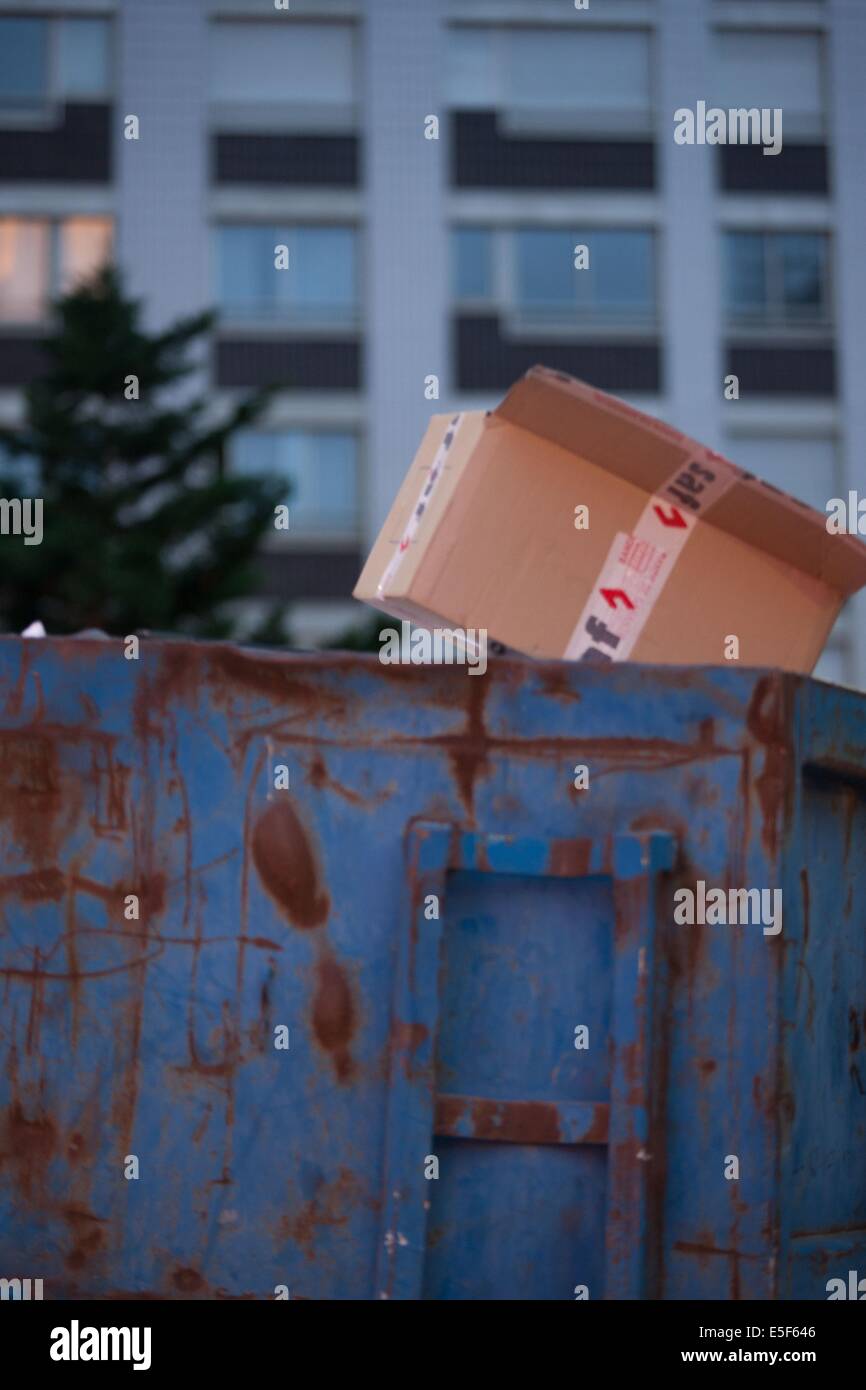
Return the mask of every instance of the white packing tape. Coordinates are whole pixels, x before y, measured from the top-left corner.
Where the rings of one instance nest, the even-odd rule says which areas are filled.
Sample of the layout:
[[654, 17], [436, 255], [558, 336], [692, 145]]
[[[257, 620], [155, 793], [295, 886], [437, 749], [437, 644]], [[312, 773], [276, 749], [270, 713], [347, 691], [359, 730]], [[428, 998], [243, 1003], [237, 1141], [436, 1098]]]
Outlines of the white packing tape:
[[704, 458], [686, 463], [662, 489], [650, 498], [631, 533], [617, 533], [564, 652], [564, 659], [603, 662], [628, 659], [699, 517], [732, 486], [742, 474], [724, 459], [708, 452]]
[[425, 483], [420, 493], [418, 501], [409, 518], [402, 536], [377, 585], [377, 596], [383, 597], [390, 586], [408, 548], [415, 535], [445, 466], [447, 456], [451, 448], [463, 417], [462, 413], [458, 413], [450, 420], [444, 436], [430, 465]]

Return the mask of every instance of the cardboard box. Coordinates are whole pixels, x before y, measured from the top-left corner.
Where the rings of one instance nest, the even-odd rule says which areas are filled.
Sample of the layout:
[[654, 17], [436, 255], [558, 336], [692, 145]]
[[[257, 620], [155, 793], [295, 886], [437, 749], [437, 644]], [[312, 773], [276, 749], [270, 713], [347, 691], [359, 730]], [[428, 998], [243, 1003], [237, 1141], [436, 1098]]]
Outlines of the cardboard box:
[[741, 664], [808, 672], [815, 664], [844, 600], [866, 582], [866, 545], [851, 535], [829, 535], [825, 517], [673, 429], [560, 372], [536, 366], [518, 381], [495, 411], [434, 416], [355, 589], [354, 596], [392, 615], [427, 626], [486, 629], [489, 638], [530, 655], [598, 662], [628, 659], [648, 663], [723, 664], [736, 636]]

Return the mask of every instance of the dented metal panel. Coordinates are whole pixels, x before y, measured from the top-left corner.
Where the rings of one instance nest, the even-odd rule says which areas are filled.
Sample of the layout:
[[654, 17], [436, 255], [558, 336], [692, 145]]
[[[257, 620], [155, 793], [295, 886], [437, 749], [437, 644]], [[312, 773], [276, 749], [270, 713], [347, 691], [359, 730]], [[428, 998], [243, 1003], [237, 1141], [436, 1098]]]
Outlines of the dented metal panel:
[[[866, 780], [866, 701], [812, 682], [761, 672], [494, 661], [483, 678], [455, 668], [388, 667], [362, 655], [268, 655], [219, 645], [144, 640], [136, 662], [115, 641], [1, 639], [0, 672], [0, 1276], [43, 1278], [46, 1297], [274, 1298], [484, 1297], [822, 1298], [837, 1263], [866, 1258], [866, 952], [858, 855]], [[677, 926], [673, 893], [700, 880], [721, 888], [783, 888], [784, 930], [771, 937], [758, 926]], [[589, 769], [589, 789], [575, 788], [575, 766]]]

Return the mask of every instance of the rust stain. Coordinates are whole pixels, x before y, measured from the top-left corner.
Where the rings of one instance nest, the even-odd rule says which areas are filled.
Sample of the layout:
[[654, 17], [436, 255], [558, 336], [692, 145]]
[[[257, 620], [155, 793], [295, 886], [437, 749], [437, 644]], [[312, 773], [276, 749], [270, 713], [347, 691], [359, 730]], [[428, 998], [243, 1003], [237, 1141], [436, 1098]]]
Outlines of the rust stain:
[[460, 1123], [466, 1112], [467, 1106], [466, 1098], [453, 1096], [440, 1095], [436, 1101], [434, 1132], [446, 1136], [459, 1133]]
[[357, 1026], [357, 1011], [351, 987], [345, 970], [327, 947], [319, 953], [315, 968], [316, 986], [312, 1007], [312, 1029], [317, 1043], [329, 1056], [337, 1081], [344, 1085], [354, 1077], [355, 1067], [350, 1048]]
[[[483, 763], [494, 752], [520, 757], [555, 756], [592, 764], [594, 779], [612, 772], [654, 770], [687, 765], [694, 762], [725, 757], [740, 757], [740, 750], [721, 745], [706, 746], [699, 741], [690, 743], [658, 738], [608, 737], [588, 738], [545, 735], [523, 738], [512, 735], [500, 737], [486, 733], [482, 747], [475, 743], [474, 751]], [[388, 738], [390, 748], [441, 747], [449, 754], [459, 753], [466, 743], [466, 732], [458, 734], [445, 734], [426, 737], [400, 736]]]
[[775, 858], [789, 809], [792, 756], [790, 722], [785, 681], [777, 674], [760, 678], [755, 687], [747, 713], [747, 724], [753, 739], [764, 747], [763, 769], [754, 782], [762, 815], [762, 841], [769, 855]]
[[172, 1272], [171, 1281], [174, 1288], [183, 1293], [196, 1293], [205, 1287], [205, 1281], [200, 1273], [191, 1267], [179, 1267]]
[[308, 768], [308, 779], [311, 785], [318, 790], [325, 789], [333, 790], [351, 804], [361, 806], [365, 804], [364, 799], [361, 795], [346, 787], [331, 777], [321, 754], [317, 752], [310, 761]]
[[848, 1019], [849, 1051], [854, 1052], [859, 1049], [861, 1040], [860, 1025], [858, 1014], [855, 1008], [851, 1006], [848, 1013]]
[[574, 663], [558, 662], [536, 663], [534, 670], [538, 683], [539, 693], [550, 698], [575, 702], [580, 702], [582, 698], [580, 690], [575, 688], [576, 681]]
[[147, 667], [138, 680], [133, 705], [133, 723], [136, 736], [144, 742], [152, 735], [160, 737], [160, 720], [166, 716], [169, 699], [173, 696], [181, 699], [191, 707], [195, 706], [197, 693], [200, 686], [205, 655], [204, 649], [193, 643], [179, 642], [160, 645], [156, 669]]
[[66, 873], [56, 865], [18, 874], [0, 876], [0, 897], [17, 898], [25, 902], [60, 901], [68, 890], [98, 899], [119, 916], [123, 916], [126, 897], [131, 894], [138, 895], [140, 915], [147, 920], [162, 914], [166, 905], [166, 879], [164, 874], [158, 873], [139, 883], [127, 880], [111, 885], [102, 884], [79, 873]]
[[152, 923], [154, 918], [163, 914], [166, 906], [166, 877], [164, 873], [158, 872], [152, 872], [139, 883], [135, 885], [125, 893], [124, 897], [131, 893], [135, 893], [139, 899], [139, 909], [141, 916], [148, 924]]
[[488, 684], [483, 677], [470, 677], [467, 673], [468, 688], [465, 707], [466, 717], [462, 736], [447, 750], [463, 805], [470, 816], [474, 815], [474, 794], [477, 778], [486, 770], [488, 757], [484, 710]]
[[82, 1233], [78, 1241], [66, 1255], [65, 1262], [69, 1269], [81, 1269], [88, 1263], [92, 1256], [103, 1250], [104, 1246], [104, 1233], [97, 1228], [88, 1232]]
[[[640, 1105], [643, 1101], [643, 1090], [641, 1082], [641, 1065], [644, 1049], [640, 1041], [618, 1044], [614, 1043], [612, 1047], [614, 1068], [618, 1066], [622, 1074], [626, 1101], [629, 1106]], [[635, 1010], [637, 1014], [643, 1007], [642, 995], [644, 991], [644, 984], [641, 980], [635, 1002]]]
[[[19, 1085], [17, 1053], [13, 1045], [9, 1052], [7, 1068], [13, 1098], [0, 1114], [0, 1168], [8, 1185], [13, 1186], [18, 1200], [30, 1204], [44, 1217], [57, 1217], [68, 1226], [69, 1247], [64, 1256], [67, 1269], [80, 1269], [105, 1246], [107, 1221], [90, 1211], [88, 1191], [92, 1178], [92, 1163], [87, 1156], [94, 1146], [94, 1137], [101, 1132], [98, 1101], [92, 1096], [79, 1112], [79, 1127], [65, 1134], [58, 1121], [44, 1103], [44, 1077], [33, 1096], [23, 1097]], [[68, 1167], [58, 1183], [54, 1167], [65, 1162]], [[58, 1201], [57, 1191], [64, 1193]]]
[[263, 697], [273, 704], [286, 704], [292, 694], [294, 672], [282, 657], [268, 657], [244, 651], [233, 646], [219, 646], [208, 649], [208, 662], [211, 681], [216, 678], [230, 685], [240, 686]]
[[188, 1014], [187, 1037], [189, 1061], [184, 1065], [174, 1069], [181, 1073], [190, 1073], [213, 1078], [232, 1078], [241, 1060], [240, 1041], [229, 1003], [224, 1000], [222, 1008], [222, 1023], [210, 1040], [214, 1049], [218, 1054], [218, 1059], [210, 1063], [200, 1056], [194, 1028], [194, 998]]
[[752, 1091], [755, 1108], [762, 1113], [764, 1109], [763, 1079], [760, 1073], [756, 1073], [753, 1079]]
[[[76, 967], [61, 971], [49, 971], [42, 969], [39, 964], [33, 967], [3, 967], [0, 971], [0, 976], [10, 979], [21, 979], [36, 982], [42, 980], [65, 981], [73, 985], [73, 995], [82, 981], [107, 977], [128, 972], [132, 973], [156, 958], [161, 952], [155, 951], [149, 955], [114, 966], [102, 968], [90, 968], [83, 970]], [[68, 937], [63, 937], [63, 942], [68, 944]]]
[[26, 1052], [31, 1055], [38, 1050], [41, 1037], [41, 1026], [44, 1007], [44, 976], [42, 972], [42, 953], [37, 945], [34, 949], [32, 987], [30, 993], [30, 1003], [26, 1039]]
[[[206, 663], [202, 673], [218, 703], [233, 699], [241, 691], [257, 695], [273, 706], [282, 707], [288, 717], [343, 719], [352, 696], [350, 685], [341, 679], [341, 670], [356, 664], [351, 658], [346, 662], [319, 652], [309, 659], [264, 654], [224, 644], [203, 647]], [[241, 735], [241, 744], [246, 742], [246, 735]], [[332, 672], [336, 679], [328, 679]]]
[[20, 874], [0, 876], [0, 897], [13, 897], [25, 902], [50, 901], [58, 901], [64, 896], [66, 880], [63, 870], [53, 866]]
[[14, 685], [10, 685], [7, 691], [4, 714], [14, 719], [19, 717], [22, 709], [31, 652], [31, 644], [22, 641], [21, 648], [21, 659], [17, 678]]
[[393, 1050], [401, 1060], [404, 1074], [409, 1080], [416, 1079], [415, 1053], [425, 1044], [429, 1037], [429, 1031], [425, 1024], [418, 1022], [408, 1023], [401, 1020], [394, 1020], [390, 1033], [390, 1044]]
[[198, 1144], [206, 1131], [212, 1115], [212, 1105], [207, 1105], [203, 1110], [201, 1115], [191, 1136], [193, 1144]]
[[95, 834], [113, 836], [127, 830], [127, 810], [129, 794], [130, 769], [116, 760], [111, 742], [103, 735], [94, 738], [91, 744], [91, 764], [89, 781], [96, 791], [94, 806], [90, 821]]
[[80, 1161], [85, 1150], [85, 1143], [84, 1136], [78, 1132], [74, 1132], [69, 1138], [67, 1145], [67, 1159], [72, 1164], [76, 1164]]
[[675, 1241], [672, 1248], [682, 1253], [698, 1255], [701, 1267], [705, 1265], [707, 1257], [722, 1255], [720, 1256], [742, 1258], [740, 1252], [732, 1248], [716, 1246], [711, 1232], [698, 1232], [695, 1241]]
[[316, 1240], [321, 1228], [345, 1227], [352, 1212], [364, 1199], [360, 1184], [354, 1172], [342, 1166], [335, 1177], [328, 1182], [323, 1176], [318, 1181], [314, 1195], [304, 1203], [296, 1214], [284, 1217], [281, 1224], [281, 1235], [299, 1244], [308, 1260], [316, 1259]]
[[24, 1199], [30, 1201], [44, 1189], [48, 1166], [58, 1152], [60, 1140], [57, 1126], [53, 1118], [43, 1110], [31, 1116], [26, 1114], [20, 1100], [16, 1098], [6, 1108], [0, 1119], [0, 1168], [9, 1168], [17, 1190]]
[[304, 929], [319, 927], [327, 920], [330, 904], [329, 895], [321, 886], [317, 862], [309, 836], [286, 793], [268, 805], [257, 820], [252, 833], [252, 854], [260, 878], [266, 890], [281, 911], [294, 926]]
[[746, 876], [751, 834], [751, 801], [752, 749], [746, 741], [741, 753], [741, 763], [738, 790], [738, 806], [731, 828], [734, 833], [738, 822], [740, 826], [739, 842], [734, 842], [736, 847], [732, 860], [732, 868], [737, 882], [743, 882]]
[[[508, 1135], [510, 1142], [541, 1143], [556, 1143], [562, 1138], [557, 1107], [551, 1102], [524, 1102], [514, 1101], [507, 1104]], [[501, 1132], [504, 1106], [498, 1102], [478, 1099], [473, 1102], [471, 1109], [474, 1135], [479, 1138], [496, 1138]]]
[[428, 1227], [426, 1242], [426, 1249], [432, 1250], [436, 1248], [442, 1240], [446, 1233], [446, 1227], [442, 1225]]
[[68, 1269], [75, 1271], [82, 1269], [97, 1255], [104, 1253], [107, 1243], [107, 1219], [95, 1215], [83, 1202], [69, 1202], [58, 1212], [69, 1228], [69, 1234], [72, 1244], [65, 1256], [65, 1263]]
[[[341, 679], [342, 673], [356, 664], [356, 659], [318, 653], [311, 659], [260, 654], [227, 644], [178, 642], [155, 642], [146, 644], [147, 663], [138, 683], [134, 704], [134, 726], [137, 738], [163, 740], [166, 725], [172, 723], [176, 708], [194, 709], [205, 691], [213, 704], [230, 712], [244, 713], [250, 696], [257, 697], [274, 712], [263, 724], [259, 719], [238, 730], [230, 747], [220, 745], [231, 759], [243, 758], [248, 742], [272, 731], [285, 735], [289, 725], [319, 719], [342, 719], [352, 696], [350, 686]], [[315, 742], [313, 735], [295, 741]]]
[[78, 798], [64, 806], [56, 738], [36, 726], [0, 733], [0, 817], [6, 823], [11, 839], [21, 850], [26, 860], [41, 868], [56, 862], [59, 837], [57, 822], [63, 810], [69, 819], [73, 810], [77, 815]]
[[592, 1120], [588, 1129], [581, 1137], [581, 1143], [591, 1144], [608, 1142], [610, 1127], [609, 1105], [605, 1103], [597, 1103], [594, 1107]]
[[[453, 679], [465, 681], [464, 724], [459, 732], [436, 735], [420, 740], [411, 737], [391, 739], [391, 746], [413, 746], [419, 743], [432, 748], [440, 747], [450, 762], [453, 776], [461, 802], [469, 818], [474, 821], [474, 804], [475, 786], [479, 777], [488, 770], [490, 749], [501, 742], [512, 748], [511, 741], [490, 740], [485, 725], [485, 703], [489, 681], [484, 677], [471, 676], [467, 673], [453, 672]], [[455, 704], [453, 684], [447, 681], [442, 703]], [[381, 668], [388, 673], [401, 669], [395, 666]]]
[[[57, 864], [59, 846], [71, 829], [79, 824], [88, 806], [90, 824], [97, 834], [121, 832], [126, 826], [126, 788], [129, 771], [116, 761], [115, 749], [116, 737], [71, 724], [36, 723], [0, 731], [0, 823], [5, 824], [10, 839], [34, 869], [49, 870]], [[81, 753], [66, 765], [60, 755], [74, 749], [86, 751], [90, 752], [89, 766], [83, 766]]]
[[316, 752], [309, 763], [307, 775], [309, 783], [316, 789], [332, 791], [351, 805], [362, 808], [374, 808], [380, 805], [392, 795], [393, 787], [381, 791], [370, 797], [365, 796], [335, 779], [329, 772], [321, 753]]
[[[677, 925], [671, 919], [659, 936], [658, 956], [670, 973], [673, 988], [683, 986], [690, 1027], [697, 1011], [703, 983], [706, 979], [711, 957], [711, 933], [699, 926]], [[710, 880], [712, 876], [684, 856], [681, 851], [680, 862], [668, 884], [672, 903], [676, 891], [684, 887], [693, 890], [698, 879]]]
[[[156, 946], [153, 953], [147, 951], [153, 924], [146, 911], [141, 920], [142, 937], [139, 957], [127, 963], [128, 989], [125, 1008], [115, 1014], [114, 1029], [117, 1061], [112, 1076], [112, 1101], [111, 1116], [114, 1140], [121, 1156], [133, 1151], [133, 1135], [141, 1081], [141, 1050], [148, 964], [152, 954], [160, 954], [162, 947]], [[159, 878], [154, 874], [155, 848], [155, 780], [149, 778], [145, 783], [142, 795], [131, 804], [130, 817], [135, 883], [140, 886], [156, 881], [155, 900], [159, 902]], [[154, 896], [152, 888], [144, 892], [147, 901]], [[74, 913], [69, 928], [73, 932]], [[70, 967], [74, 963], [70, 954]]]
[[[555, 1102], [537, 1101], [498, 1101], [485, 1098], [449, 1096], [437, 1097], [434, 1132], [447, 1136], [463, 1133], [463, 1123], [468, 1117], [471, 1136], [477, 1139], [536, 1145], [560, 1143], [562, 1136], [558, 1110]], [[607, 1106], [596, 1108], [590, 1130], [607, 1135]], [[599, 1142], [589, 1137], [581, 1142]]]
[[549, 866], [550, 874], [571, 877], [583, 877], [589, 872], [591, 841], [587, 839], [555, 839], [551, 845]]

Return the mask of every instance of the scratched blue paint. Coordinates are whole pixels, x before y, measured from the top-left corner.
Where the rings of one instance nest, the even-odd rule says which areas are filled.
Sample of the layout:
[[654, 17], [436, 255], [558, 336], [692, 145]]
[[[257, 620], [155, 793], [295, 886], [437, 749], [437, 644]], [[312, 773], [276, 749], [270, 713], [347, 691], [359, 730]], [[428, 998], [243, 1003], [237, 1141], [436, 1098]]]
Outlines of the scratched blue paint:
[[[757, 671], [573, 667], [494, 660], [483, 682], [458, 669], [384, 669], [372, 658], [244, 653], [218, 646], [146, 641], [136, 663], [114, 642], [0, 639], [0, 1277], [43, 1277], [47, 1296], [273, 1297], [278, 1285], [300, 1298], [570, 1299], [584, 1286], [592, 1298], [826, 1298], [826, 1280], [866, 1266], [866, 951], [864, 947], [866, 700], [853, 693]], [[684, 928], [673, 923], [673, 892], [700, 879], [713, 886], [783, 888], [784, 932], [770, 939], [757, 926]], [[590, 768], [589, 792], [573, 789], [575, 764]], [[275, 765], [289, 767], [289, 792], [274, 790]], [[140, 896], [140, 918], [124, 916], [126, 894]], [[739, 1181], [725, 1179], [726, 1155], [739, 1156]], [[278, 1027], [289, 1028], [289, 1050], [273, 1046]]]

